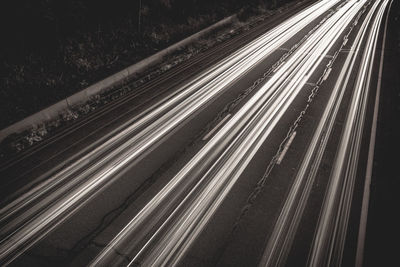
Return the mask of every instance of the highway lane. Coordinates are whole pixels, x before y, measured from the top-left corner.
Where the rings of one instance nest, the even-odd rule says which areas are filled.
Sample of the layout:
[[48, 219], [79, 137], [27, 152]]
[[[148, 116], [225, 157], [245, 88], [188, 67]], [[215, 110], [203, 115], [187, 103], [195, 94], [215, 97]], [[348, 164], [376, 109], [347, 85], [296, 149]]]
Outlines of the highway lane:
[[[374, 120], [371, 126], [377, 125], [376, 132], [371, 132], [370, 143], [370, 148], [367, 153], [370, 164], [367, 170], [364, 188], [364, 195], [369, 195], [369, 199], [364, 197], [362, 204], [362, 215], [369, 213], [367, 217], [361, 215], [358, 243], [363, 244], [365, 241], [365, 246], [357, 246], [357, 255], [356, 266], [394, 266], [398, 260], [396, 244], [399, 236], [397, 229], [399, 219], [393, 211], [398, 210], [400, 201], [397, 191], [399, 187], [398, 172], [398, 157], [393, 157], [399, 150], [399, 124], [395, 123], [399, 117], [399, 87], [399, 53], [398, 44], [399, 36], [398, 27], [400, 10], [398, 1], [392, 1], [385, 17], [385, 30], [382, 36], [383, 41], [378, 41], [378, 51], [380, 63], [378, 74], [378, 85], [374, 107]], [[372, 140], [376, 139], [376, 143]]]
[[[350, 77], [355, 66], [356, 60], [360, 51], [361, 41], [365, 34], [366, 30], [367, 20], [365, 20], [363, 26], [356, 38], [351, 49], [356, 53], [349, 53], [347, 57], [331, 96], [317, 128], [297, 174], [281, 213], [276, 223], [272, 234], [269, 240], [260, 265], [273, 266], [285, 261], [291, 247], [292, 240], [298, 228], [299, 221], [302, 216], [313, 185], [330, 135], [333, 129], [334, 123], [346, 89], [349, 83]], [[357, 24], [354, 21], [353, 25]]]
[[[93, 192], [99, 193], [98, 189], [109, 183], [108, 179], [117, 180], [113, 174], [118, 173], [122, 167], [142, 158], [146, 149], [151, 153], [151, 146], [164, 138], [169, 131], [196, 112], [229, 84], [248, 72], [255, 62], [259, 62], [266, 57], [301, 29], [327, 11], [335, 2], [322, 1], [299, 15], [285, 22], [279, 27], [246, 47], [199, 77], [186, 87], [179, 90], [170, 98], [153, 106], [153, 108], [136, 118], [134, 126], [127, 129], [79, 161], [65, 169], [59, 174], [2, 208], [2, 234], [3, 238], [2, 247], [2, 254], [4, 258], [13, 258], [31, 246], [38, 240], [58, 225], [87, 201], [94, 197]], [[99, 170], [99, 166], [106, 166], [103, 170]], [[88, 181], [88, 177], [97, 177]], [[212, 91], [209, 84], [213, 84]], [[77, 173], [81, 177], [75, 178]], [[117, 142], [124, 145], [116, 145]], [[116, 148], [111, 152], [111, 148]]]

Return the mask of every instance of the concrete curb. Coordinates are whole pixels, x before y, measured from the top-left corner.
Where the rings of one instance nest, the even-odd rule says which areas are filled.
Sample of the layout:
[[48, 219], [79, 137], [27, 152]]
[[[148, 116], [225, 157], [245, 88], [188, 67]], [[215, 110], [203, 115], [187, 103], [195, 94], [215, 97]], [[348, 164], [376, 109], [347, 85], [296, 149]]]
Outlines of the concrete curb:
[[191, 43], [216, 29], [231, 23], [236, 19], [236, 14], [223, 19], [216, 23], [170, 46], [160, 51], [155, 54], [136, 63], [82, 90], [32, 115], [5, 128], [0, 131], [0, 142], [8, 136], [14, 133], [18, 133], [48, 121], [54, 120], [61, 114], [71, 107], [86, 103], [91, 97], [115, 86], [117, 86], [128, 80], [138, 73], [162, 61], [164, 57]]

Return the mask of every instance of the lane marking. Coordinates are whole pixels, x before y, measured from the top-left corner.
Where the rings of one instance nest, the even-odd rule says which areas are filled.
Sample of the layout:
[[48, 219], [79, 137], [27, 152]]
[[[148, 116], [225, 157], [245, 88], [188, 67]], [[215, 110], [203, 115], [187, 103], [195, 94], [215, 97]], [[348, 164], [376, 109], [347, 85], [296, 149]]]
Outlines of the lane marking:
[[328, 69], [325, 74], [323, 80], [323, 81], [327, 80], [327, 79], [329, 76], [331, 72], [332, 68], [328, 68]]
[[228, 115], [224, 117], [210, 132], [202, 138], [203, 141], [207, 140], [224, 122], [232, 115], [230, 114], [226, 114]]
[[306, 82], [305, 84], [312, 87], [314, 87], [318, 84], [311, 82]]
[[295, 137], [297, 132], [295, 132], [297, 131], [293, 132], [285, 146], [278, 159], [277, 162], [278, 166], [280, 164], [287, 152], [287, 151], [289, 148], [292, 142]]
[[289, 51], [290, 49], [282, 47], [279, 47], [277, 50]]
[[339, 52], [348, 53], [355, 53], [359, 51], [363, 51], [363, 49], [343, 49]]

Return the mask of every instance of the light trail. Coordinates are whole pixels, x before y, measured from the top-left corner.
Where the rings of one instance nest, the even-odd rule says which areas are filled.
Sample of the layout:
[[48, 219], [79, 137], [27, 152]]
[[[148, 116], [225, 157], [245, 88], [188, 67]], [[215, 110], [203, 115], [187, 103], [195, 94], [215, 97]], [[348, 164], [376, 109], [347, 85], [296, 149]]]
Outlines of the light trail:
[[[365, 119], [374, 59], [380, 26], [381, 26], [383, 15], [389, 1], [386, 0], [382, 2], [375, 2], [380, 4], [379, 8], [371, 26], [371, 30], [367, 40], [368, 41], [364, 51], [352, 98], [349, 105], [350, 109], [347, 116], [338, 151], [335, 160], [320, 216], [309, 259], [309, 266], [341, 266], [345, 242], [355, 181], [357, 173], [358, 161], [360, 150]], [[371, 16], [375, 12], [377, 7], [371, 11]]]
[[[368, 16], [365, 20], [355, 39], [351, 49], [355, 53], [349, 53], [328, 102], [305, 155], [301, 165], [298, 171], [281, 212], [278, 218], [268, 242], [259, 265], [262, 266], [280, 266], [284, 265], [296, 233], [312, 188], [324, 152], [330, 135], [345, 92], [349, 82], [352, 71], [355, 67], [356, 60], [360, 52], [360, 49], [368, 29], [367, 26], [372, 16]], [[345, 36], [344, 40], [348, 39], [349, 34], [357, 23], [362, 12], [353, 23], [349, 33]], [[341, 48], [348, 42], [344, 41]], [[372, 9], [376, 8], [377, 4]]]
[[56, 227], [108, 185], [114, 182], [127, 166], [132, 164], [148, 153], [164, 137], [180, 127], [192, 114], [203, 108], [225, 90], [227, 86], [246, 74], [251, 68], [264, 59], [288, 40], [296, 33], [340, 1], [325, 1], [317, 3], [289, 19], [202, 74], [193, 81], [140, 115], [133, 120], [131, 125], [108, 141], [25, 194], [0, 209], [0, 262], [9, 263]]
[[105, 266], [126, 264], [126, 258], [133, 258], [129, 265], [161, 266], [177, 264], [212, 216], [259, 148], [279, 121], [282, 116], [307, 81], [310, 74], [314, 72], [348, 24], [350, 19], [355, 16], [363, 5], [355, 1], [348, 1], [319, 28], [276, 72], [271, 78], [215, 135], [201, 150], [124, 228], [96, 258], [90, 266]]

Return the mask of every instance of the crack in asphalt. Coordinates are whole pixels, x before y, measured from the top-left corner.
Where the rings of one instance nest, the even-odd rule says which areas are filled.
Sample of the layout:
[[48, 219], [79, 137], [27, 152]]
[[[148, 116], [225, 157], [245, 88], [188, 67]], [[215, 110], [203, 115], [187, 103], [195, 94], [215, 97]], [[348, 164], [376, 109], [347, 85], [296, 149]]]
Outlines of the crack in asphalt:
[[203, 130], [190, 140], [187, 143], [183, 148], [179, 150], [157, 170], [148, 178], [131, 194], [127, 197], [121, 205], [114, 209], [110, 211], [104, 216], [102, 218], [97, 227], [92, 231], [82, 238], [75, 244], [71, 250], [72, 254], [71, 256], [74, 257], [78, 256], [79, 253], [86, 248], [91, 244], [95, 244], [95, 239], [121, 215], [125, 210], [129, 208], [132, 203], [136, 200], [148, 189], [158, 180], [158, 178], [174, 164], [178, 161], [178, 159], [200, 140], [202, 135], [205, 130]]

